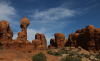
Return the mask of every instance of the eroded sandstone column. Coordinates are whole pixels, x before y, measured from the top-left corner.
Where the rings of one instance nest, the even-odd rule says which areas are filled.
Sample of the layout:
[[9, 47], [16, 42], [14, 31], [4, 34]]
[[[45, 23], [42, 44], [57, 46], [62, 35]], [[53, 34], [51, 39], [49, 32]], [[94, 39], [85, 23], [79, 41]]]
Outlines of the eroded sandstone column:
[[25, 17], [22, 18], [20, 24], [21, 22], [20, 27], [22, 28], [21, 32], [18, 33], [18, 35], [17, 39], [14, 40], [16, 40], [26, 42], [27, 40], [27, 28], [30, 23], [29, 19], [28, 19]]
[[32, 40], [32, 42], [36, 49], [46, 49], [47, 47], [47, 42], [44, 34], [37, 33], [35, 34], [35, 38], [36, 39]]

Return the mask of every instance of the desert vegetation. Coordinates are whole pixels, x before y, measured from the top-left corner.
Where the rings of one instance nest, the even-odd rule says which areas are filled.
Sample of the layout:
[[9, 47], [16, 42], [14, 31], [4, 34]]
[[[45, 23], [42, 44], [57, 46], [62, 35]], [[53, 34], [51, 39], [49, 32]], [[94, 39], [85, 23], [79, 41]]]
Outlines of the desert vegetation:
[[[60, 61], [82, 61], [82, 59], [84, 57], [91, 60], [90, 61], [98, 61], [100, 59], [100, 53], [96, 55], [93, 54], [84, 54], [83, 52], [82, 54], [78, 54], [77, 52], [79, 52], [79, 50], [75, 52], [72, 51], [73, 48], [69, 48], [69, 50], [66, 50], [66, 48], [63, 47], [62, 48], [52, 48], [52, 49], [47, 50], [47, 53], [59, 57], [63, 56], [63, 54], [66, 54], [67, 56], [61, 59]], [[54, 52], [52, 50], [58, 49], [59, 51], [58, 52]], [[93, 58], [91, 58], [91, 56], [95, 56], [94, 59]], [[80, 50], [81, 51], [81, 50]]]
[[45, 55], [46, 54], [44, 54], [40, 52], [40, 53], [34, 55], [32, 58], [33, 61], [47, 61], [47, 59]]
[[3, 50], [3, 46], [1, 44], [0, 49]]

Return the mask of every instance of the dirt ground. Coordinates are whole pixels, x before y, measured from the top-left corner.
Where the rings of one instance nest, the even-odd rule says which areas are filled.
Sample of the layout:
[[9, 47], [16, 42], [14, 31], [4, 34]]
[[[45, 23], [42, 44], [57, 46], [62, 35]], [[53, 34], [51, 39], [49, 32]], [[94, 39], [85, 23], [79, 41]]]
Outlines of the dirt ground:
[[[31, 53], [18, 51], [14, 50], [5, 50], [7, 49], [0, 50], [0, 61], [32, 61], [32, 59], [33, 55], [37, 54], [41, 52], [44, 54], [45, 54], [46, 58], [47, 56], [47, 61], [58, 61], [67, 56], [68, 56], [68, 54], [64, 54], [61, 56], [55, 56], [47, 53], [47, 51], [51, 50], [53, 52], [57, 52], [61, 50], [63, 48], [56, 48], [58, 49], [53, 48], [52, 49], [40, 50], [35, 50], [32, 52]], [[87, 51], [81, 48], [77, 48], [73, 47], [69, 48], [71, 47], [64, 47], [64, 49], [70, 53], [71, 52], [77, 53], [80, 54], [84, 53], [85, 54], [90, 54], [94, 55], [89, 58], [83, 57], [82, 55], [82, 61], [91, 61], [91, 59], [94, 59], [94, 57], [96, 54], [100, 54], [99, 53], [95, 53]], [[100, 61], [100, 60], [99, 60], [95, 58], [97, 60], [98, 61]]]

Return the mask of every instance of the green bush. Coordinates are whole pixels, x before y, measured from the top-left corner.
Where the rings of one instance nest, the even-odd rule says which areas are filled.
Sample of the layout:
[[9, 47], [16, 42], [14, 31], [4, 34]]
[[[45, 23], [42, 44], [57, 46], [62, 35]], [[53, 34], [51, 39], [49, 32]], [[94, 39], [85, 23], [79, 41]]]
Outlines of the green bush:
[[82, 55], [78, 54], [77, 55], [78, 58], [82, 58]]
[[63, 46], [61, 50], [64, 50], [65, 52], [65, 48]]
[[88, 58], [92, 55], [85, 54], [84, 53], [84, 57]]
[[61, 58], [63, 59], [59, 61], [82, 61], [82, 59], [80, 58], [75, 57], [71, 57], [67, 56], [66, 58]]
[[69, 48], [70, 52], [73, 48]]
[[54, 53], [50, 50], [46, 52], [49, 54], [54, 55]]
[[62, 54], [68, 54], [68, 52], [66, 51], [61, 51]]
[[84, 55], [84, 53], [83, 53], [80, 55]]
[[100, 59], [100, 53], [95, 56], [97, 59]]
[[3, 46], [0, 46], [0, 49], [3, 50]]
[[74, 56], [76, 54], [72, 52], [73, 53], [69, 53], [69, 56]]
[[54, 52], [54, 55], [57, 56], [61, 56], [61, 54], [59, 50], [58, 52]]
[[63, 54], [68, 54], [68, 52], [67, 51], [63, 51], [53, 52], [50, 50], [48, 51], [47, 52], [47, 53], [53, 55], [57, 56], [61, 56]]
[[47, 61], [47, 59], [45, 55], [46, 54], [40, 53], [39, 54], [35, 54], [32, 58], [33, 61]]

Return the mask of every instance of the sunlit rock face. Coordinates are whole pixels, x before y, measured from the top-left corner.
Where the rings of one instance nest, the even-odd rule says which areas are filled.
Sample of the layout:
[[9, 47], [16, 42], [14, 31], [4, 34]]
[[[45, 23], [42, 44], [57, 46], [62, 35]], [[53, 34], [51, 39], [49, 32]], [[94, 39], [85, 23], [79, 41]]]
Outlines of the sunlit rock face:
[[[69, 35], [67, 44], [65, 45], [67, 46], [76, 47], [80, 46], [85, 49], [89, 51], [96, 52], [94, 51], [99, 51], [100, 53], [100, 28], [99, 28], [94, 29], [96, 28], [92, 25], [89, 25], [87, 26], [85, 27], [87, 28], [80, 29], [76, 31], [76, 32]], [[70, 45], [67, 45], [68, 44]]]
[[47, 41], [44, 34], [36, 33], [35, 35], [35, 39], [32, 40], [32, 42], [35, 47], [35, 49], [46, 49], [47, 47]]
[[35, 48], [35, 47], [31, 42], [27, 40], [27, 28], [30, 23], [29, 19], [28, 19], [25, 17], [24, 16], [21, 20], [21, 25], [19, 26], [23, 29], [18, 33], [18, 35], [17, 39], [12, 40], [13, 34], [12, 30], [11, 30], [8, 22], [4, 20], [1, 20], [0, 25], [0, 46], [1, 44], [4, 48], [9, 49], [15, 49], [16, 50], [29, 52], [33, 51]]
[[8, 22], [4, 20], [1, 20], [0, 23], [0, 45], [3, 45], [1, 46], [6, 47], [7, 43], [10, 43], [12, 40], [13, 34], [12, 30], [11, 30]]
[[67, 41], [67, 38], [65, 41], [65, 35], [62, 33], [56, 33], [54, 34], [55, 38], [56, 39], [52, 38], [50, 40], [50, 46], [49, 44], [48, 48], [61, 47], [65, 47], [65, 45]]

